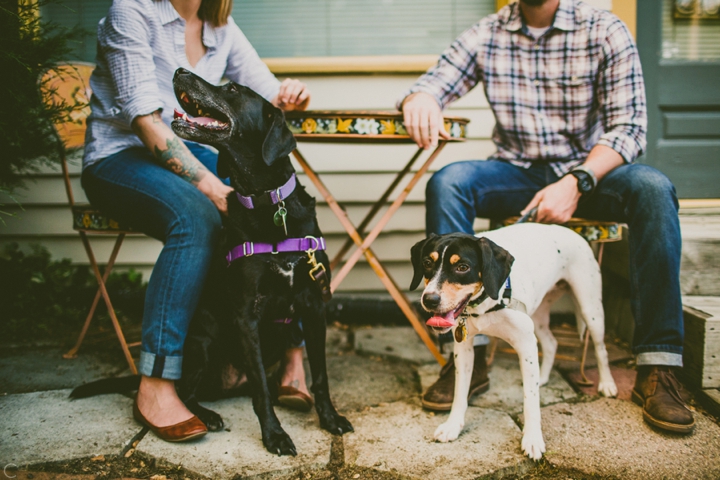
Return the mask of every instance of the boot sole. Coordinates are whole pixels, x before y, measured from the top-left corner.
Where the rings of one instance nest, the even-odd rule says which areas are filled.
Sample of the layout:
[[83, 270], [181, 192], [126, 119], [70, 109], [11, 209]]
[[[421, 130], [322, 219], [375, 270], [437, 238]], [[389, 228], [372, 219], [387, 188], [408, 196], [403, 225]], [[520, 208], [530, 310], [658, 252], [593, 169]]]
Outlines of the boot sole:
[[[452, 401], [448, 403], [439, 403], [428, 401], [422, 398], [422, 404], [423, 408], [434, 411], [450, 411], [452, 406]], [[489, 389], [489, 378], [487, 381], [477, 386], [469, 392], [468, 401], [474, 396], [480, 394], [487, 392]]]
[[647, 413], [644, 407], [644, 400], [640, 394], [638, 394], [633, 388], [632, 395], [632, 401], [643, 409], [642, 411], [644, 420], [649, 424], [660, 429], [680, 433], [690, 433], [694, 430], [695, 424], [695, 420], [690, 424], [677, 424], [659, 420]]

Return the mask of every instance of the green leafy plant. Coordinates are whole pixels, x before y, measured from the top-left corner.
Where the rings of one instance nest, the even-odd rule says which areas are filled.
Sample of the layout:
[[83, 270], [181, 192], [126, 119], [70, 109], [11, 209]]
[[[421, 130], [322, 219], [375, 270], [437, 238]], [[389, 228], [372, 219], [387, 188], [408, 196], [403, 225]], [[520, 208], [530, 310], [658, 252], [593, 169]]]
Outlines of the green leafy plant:
[[55, 69], [58, 64], [71, 58], [73, 49], [87, 33], [81, 28], [65, 28], [51, 22], [44, 21], [38, 13], [43, 6], [49, 3], [57, 3], [52, 0], [0, 0], [0, 64], [2, 68], [2, 101], [0, 105], [0, 144], [3, 150], [0, 160], [0, 188], [10, 192], [15, 188], [22, 185], [24, 173], [37, 170], [41, 165], [57, 160], [58, 148], [62, 147], [53, 132], [53, 123], [67, 119], [72, 112], [85, 106], [60, 102], [46, 105], [40, 93], [43, 86], [41, 78], [45, 72]]
[[[84, 322], [97, 289], [96, 279], [88, 266], [73, 265], [69, 259], [53, 260], [45, 247], [34, 245], [31, 253], [26, 254], [15, 244], [8, 244], [0, 258], [0, 337], [5, 341], [27, 341], [43, 338], [64, 338], [76, 335]], [[131, 271], [122, 273], [112, 272], [106, 285], [119, 318], [124, 324], [140, 324], [145, 289], [140, 272]], [[102, 299], [92, 325], [109, 325], [110, 320]]]

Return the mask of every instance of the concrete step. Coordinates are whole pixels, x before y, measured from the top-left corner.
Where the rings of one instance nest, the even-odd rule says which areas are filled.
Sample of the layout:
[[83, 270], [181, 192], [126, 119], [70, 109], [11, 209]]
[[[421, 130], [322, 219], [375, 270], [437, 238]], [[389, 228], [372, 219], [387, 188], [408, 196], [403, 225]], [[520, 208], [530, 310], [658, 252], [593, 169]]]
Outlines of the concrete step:
[[699, 399], [707, 409], [716, 414], [720, 413], [720, 296], [683, 296], [685, 328], [684, 363], [683, 374], [684, 380], [689, 386], [700, 389]]

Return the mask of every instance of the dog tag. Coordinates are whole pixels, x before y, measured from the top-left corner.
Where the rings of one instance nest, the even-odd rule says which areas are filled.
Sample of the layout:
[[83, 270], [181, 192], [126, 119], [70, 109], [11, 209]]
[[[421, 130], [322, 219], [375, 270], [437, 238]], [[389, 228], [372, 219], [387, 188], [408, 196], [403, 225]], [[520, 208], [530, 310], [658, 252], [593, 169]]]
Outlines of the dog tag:
[[468, 335], [467, 330], [464, 319], [461, 318], [455, 330], [454, 335], [456, 342], [461, 343], [466, 340]]
[[287, 228], [286, 219], [287, 211], [284, 206], [284, 202], [279, 202], [281, 203], [278, 210], [274, 215], [273, 221], [275, 225], [279, 227], [282, 226], [284, 229], [285, 234], [287, 237]]

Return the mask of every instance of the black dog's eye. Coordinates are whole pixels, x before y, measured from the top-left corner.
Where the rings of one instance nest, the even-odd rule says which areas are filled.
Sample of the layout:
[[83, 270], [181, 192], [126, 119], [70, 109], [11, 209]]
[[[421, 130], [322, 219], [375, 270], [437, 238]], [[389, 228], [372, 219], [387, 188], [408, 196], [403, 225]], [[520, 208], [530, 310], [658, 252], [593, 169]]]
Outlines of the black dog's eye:
[[423, 267], [426, 269], [432, 269], [434, 262], [430, 259], [425, 259], [423, 262]]
[[230, 92], [237, 93], [238, 91], [238, 90], [237, 86], [233, 83], [229, 83], [228, 85], [228, 89]]
[[460, 273], [464, 273], [468, 271], [469, 271], [470, 268], [469, 265], [465, 264], [460, 264], [456, 267], [456, 271]]

